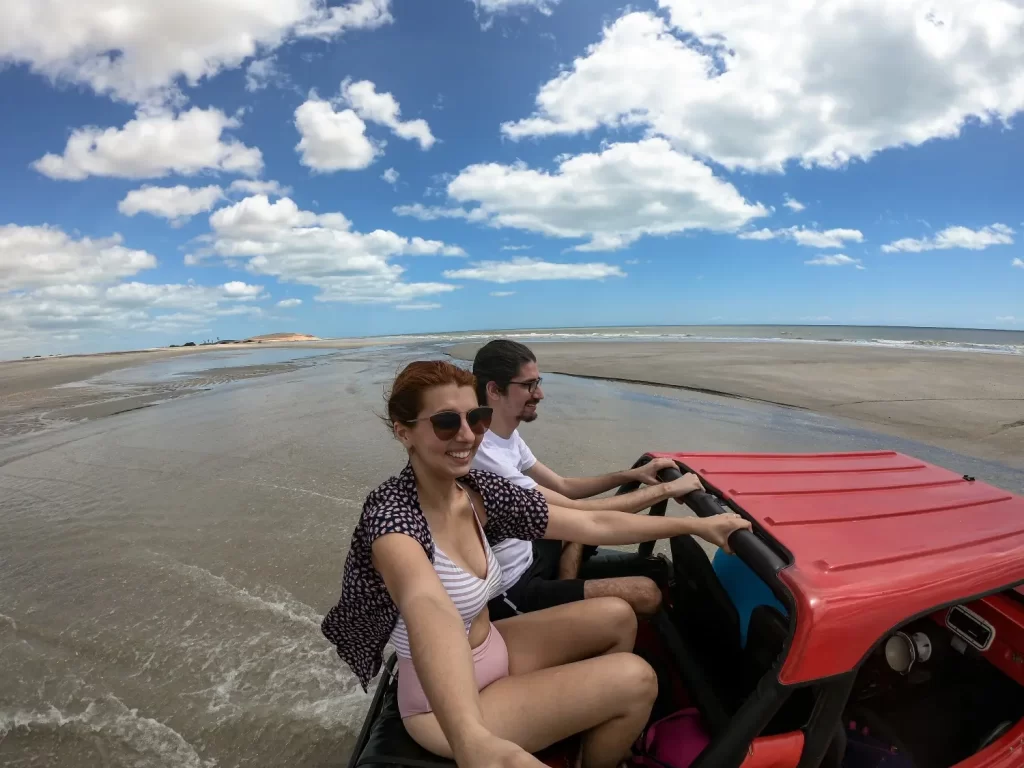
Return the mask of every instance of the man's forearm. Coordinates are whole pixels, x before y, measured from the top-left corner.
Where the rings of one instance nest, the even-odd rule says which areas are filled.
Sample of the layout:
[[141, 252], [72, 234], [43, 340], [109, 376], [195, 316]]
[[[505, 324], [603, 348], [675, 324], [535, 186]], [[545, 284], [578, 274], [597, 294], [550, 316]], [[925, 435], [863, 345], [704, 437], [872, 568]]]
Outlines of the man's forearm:
[[592, 499], [573, 499], [538, 485], [538, 489], [546, 497], [549, 503], [576, 509], [591, 511], [611, 510], [634, 513], [644, 510], [668, 498], [669, 492], [665, 483], [654, 486], [646, 486], [632, 492], [615, 496]]
[[563, 488], [557, 489], [567, 497], [576, 500], [585, 499], [605, 492], [618, 487], [633, 480], [628, 471], [622, 471], [596, 477], [574, 477], [564, 478]]
[[443, 732], [457, 757], [475, 737], [487, 732], [481, 711], [472, 655], [462, 622], [454, 608], [429, 595], [411, 599], [402, 607], [408, 630], [414, 667]]

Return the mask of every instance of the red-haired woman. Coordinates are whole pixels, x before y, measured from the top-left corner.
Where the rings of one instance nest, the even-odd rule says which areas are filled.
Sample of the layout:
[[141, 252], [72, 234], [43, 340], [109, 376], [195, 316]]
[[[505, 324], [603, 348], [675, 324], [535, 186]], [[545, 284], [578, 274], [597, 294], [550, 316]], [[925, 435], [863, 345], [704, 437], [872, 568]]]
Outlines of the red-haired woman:
[[[399, 654], [398, 701], [405, 728], [415, 741], [438, 756], [454, 757], [462, 768], [541, 766], [531, 754], [576, 733], [582, 733], [582, 765], [588, 768], [614, 767], [623, 760], [648, 719], [657, 691], [656, 675], [646, 662], [632, 653], [637, 621], [629, 604], [617, 598], [592, 599], [491, 622], [486, 603], [501, 592], [500, 570], [490, 546], [508, 538], [547, 538], [595, 545], [628, 544], [692, 533], [724, 548], [731, 532], [751, 525], [733, 512], [706, 519], [637, 516], [616, 512], [586, 512], [549, 505], [538, 491], [522, 488], [490, 473], [470, 469], [474, 454], [490, 422], [490, 408], [477, 406], [473, 374], [441, 360], [410, 363], [396, 378], [387, 401], [387, 417], [394, 434], [408, 452], [409, 464], [368, 496], [346, 560], [341, 599], [323, 621], [322, 629], [365, 687], [380, 668], [384, 646], [390, 640]], [[690, 475], [693, 491], [701, 485]]]

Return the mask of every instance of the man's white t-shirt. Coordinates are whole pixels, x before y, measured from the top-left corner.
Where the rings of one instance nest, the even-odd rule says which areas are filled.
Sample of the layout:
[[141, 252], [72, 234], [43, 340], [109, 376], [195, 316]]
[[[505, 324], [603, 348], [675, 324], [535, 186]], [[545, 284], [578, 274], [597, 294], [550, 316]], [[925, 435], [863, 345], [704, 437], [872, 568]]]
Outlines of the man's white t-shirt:
[[[536, 459], [516, 429], [508, 439], [503, 438], [491, 431], [486, 432], [473, 461], [473, 468], [492, 472], [522, 487], [533, 488], [538, 484], [523, 473], [536, 463]], [[506, 590], [516, 583], [531, 566], [533, 559], [532, 542], [515, 539], [507, 539], [492, 548], [496, 558], [502, 570], [502, 588]]]

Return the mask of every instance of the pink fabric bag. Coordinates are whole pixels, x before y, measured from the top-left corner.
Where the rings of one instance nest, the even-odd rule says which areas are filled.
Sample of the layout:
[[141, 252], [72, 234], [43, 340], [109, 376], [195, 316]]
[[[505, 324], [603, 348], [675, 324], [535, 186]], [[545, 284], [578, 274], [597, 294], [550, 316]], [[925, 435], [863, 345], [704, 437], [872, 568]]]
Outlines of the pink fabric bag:
[[688, 768], [711, 741], [698, 710], [694, 708], [687, 708], [666, 717], [648, 726], [635, 745], [635, 754], [630, 764], [639, 768]]

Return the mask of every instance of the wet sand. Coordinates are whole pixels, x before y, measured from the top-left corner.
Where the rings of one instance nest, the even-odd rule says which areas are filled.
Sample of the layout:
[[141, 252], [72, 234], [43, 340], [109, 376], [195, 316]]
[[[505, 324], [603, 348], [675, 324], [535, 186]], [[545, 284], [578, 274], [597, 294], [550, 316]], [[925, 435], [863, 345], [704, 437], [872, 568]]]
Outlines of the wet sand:
[[[0, 438], [22, 436], [44, 430], [63, 427], [72, 422], [124, 413], [235, 381], [294, 370], [296, 364], [291, 361], [267, 365], [233, 366], [221, 369], [203, 364], [202, 360], [265, 354], [265, 350], [283, 350], [281, 358], [289, 357], [287, 350], [299, 350], [295, 355], [309, 354], [308, 350], [344, 350], [363, 347], [393, 345], [394, 341], [375, 339], [327, 340], [295, 342], [268, 341], [257, 344], [214, 345], [54, 357], [0, 362]], [[137, 379], [125, 384], [123, 372], [130, 369], [171, 368], [174, 361], [181, 361], [186, 372], [171, 377], [165, 373], [160, 380]], [[188, 367], [201, 370], [201, 375], [187, 376]]]
[[[404, 362], [444, 354], [439, 345], [335, 351], [286, 371], [240, 379], [149, 407], [0, 441], [0, 765], [94, 768], [260, 768], [345, 766], [369, 700], [320, 632], [318, 623], [337, 598], [349, 540], [367, 493], [404, 465], [404, 453], [378, 422], [382, 389]], [[522, 430], [540, 460], [566, 475], [595, 474], [628, 466], [647, 450], [816, 451], [893, 448], [1022, 493], [1024, 472], [874, 431], [811, 411], [673, 389], [548, 375], [539, 419]], [[145, 381], [150, 371], [144, 365], [121, 372], [122, 381]]]
[[[704, 342], [664, 343], [593, 343], [539, 343], [532, 346], [544, 371], [609, 380], [641, 382], [789, 406], [850, 419], [879, 430], [1024, 468], [1024, 356], [960, 352], [894, 349], [848, 345], [792, 343], [726, 343]], [[448, 348], [453, 356], [471, 360], [480, 344], [461, 344]]]

